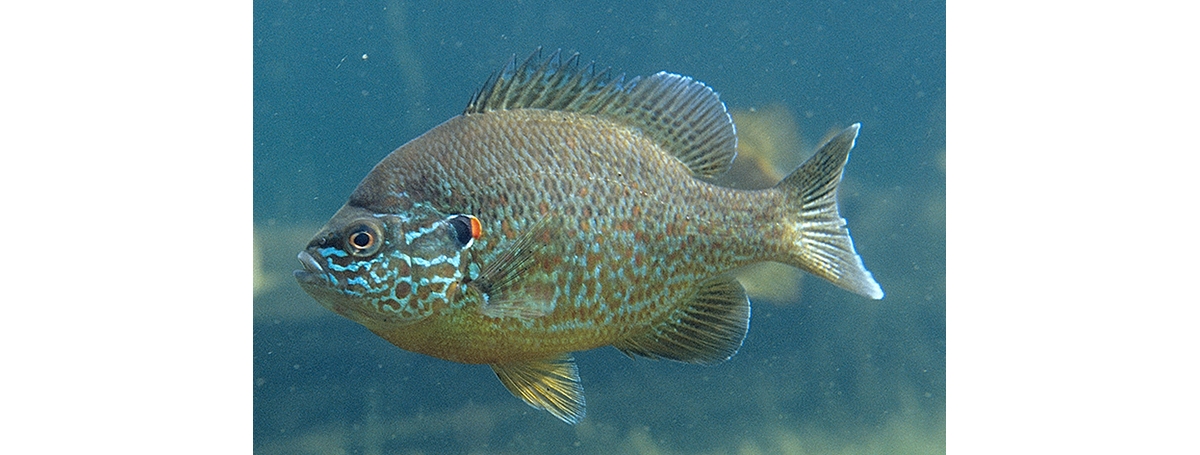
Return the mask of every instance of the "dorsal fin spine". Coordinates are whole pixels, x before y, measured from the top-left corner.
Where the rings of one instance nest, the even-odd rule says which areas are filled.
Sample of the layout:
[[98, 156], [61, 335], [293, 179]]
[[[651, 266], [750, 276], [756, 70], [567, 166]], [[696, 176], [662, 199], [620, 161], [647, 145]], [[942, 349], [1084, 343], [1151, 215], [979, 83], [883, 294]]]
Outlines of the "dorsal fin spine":
[[553, 90], [552, 85], [547, 83], [543, 84], [527, 84], [537, 75], [551, 76], [547, 71], [557, 67], [550, 64], [557, 64], [558, 60], [559, 51], [556, 50], [550, 57], [542, 62], [535, 71], [530, 71], [531, 63], [536, 63], [535, 58], [540, 60], [540, 48], [539, 51], [529, 56], [519, 69], [520, 79], [520, 84], [527, 88], [518, 91], [519, 97], [515, 100], [513, 105], [519, 106], [528, 105], [538, 105], [537, 101], [541, 99], [541, 95], [547, 91]]

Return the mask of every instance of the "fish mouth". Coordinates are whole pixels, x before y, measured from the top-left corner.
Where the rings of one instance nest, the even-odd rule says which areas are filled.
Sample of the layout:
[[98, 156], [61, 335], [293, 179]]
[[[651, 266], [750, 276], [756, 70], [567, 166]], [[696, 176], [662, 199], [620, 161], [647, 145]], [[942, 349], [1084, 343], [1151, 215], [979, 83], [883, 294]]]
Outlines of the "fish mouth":
[[294, 270], [293, 275], [301, 284], [329, 284], [329, 278], [328, 274], [317, 260], [308, 251], [302, 251], [297, 255], [297, 259], [301, 264], [304, 270]]

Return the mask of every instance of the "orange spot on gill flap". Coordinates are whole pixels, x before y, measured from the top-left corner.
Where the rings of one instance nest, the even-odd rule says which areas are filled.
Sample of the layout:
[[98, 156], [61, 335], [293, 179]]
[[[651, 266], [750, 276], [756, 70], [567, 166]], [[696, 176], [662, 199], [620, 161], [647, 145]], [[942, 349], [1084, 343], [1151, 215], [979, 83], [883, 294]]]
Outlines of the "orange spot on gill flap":
[[479, 239], [482, 235], [483, 231], [481, 222], [475, 217], [471, 215], [470, 219], [471, 229], [471, 234], [473, 239]]

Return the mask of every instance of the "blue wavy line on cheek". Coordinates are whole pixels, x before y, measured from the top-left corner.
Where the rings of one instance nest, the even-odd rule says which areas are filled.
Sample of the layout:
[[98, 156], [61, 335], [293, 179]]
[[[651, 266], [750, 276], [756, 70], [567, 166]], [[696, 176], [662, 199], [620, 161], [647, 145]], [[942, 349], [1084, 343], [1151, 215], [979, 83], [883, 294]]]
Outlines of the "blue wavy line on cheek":
[[340, 249], [333, 247], [329, 247], [318, 250], [319, 254], [324, 257], [332, 257], [330, 256], [339, 257], [347, 257], [348, 253], [345, 252]]
[[371, 263], [370, 261], [358, 261], [350, 263], [345, 266], [338, 265], [330, 259], [327, 262], [330, 270], [337, 272], [356, 272], [362, 269], [370, 269]]

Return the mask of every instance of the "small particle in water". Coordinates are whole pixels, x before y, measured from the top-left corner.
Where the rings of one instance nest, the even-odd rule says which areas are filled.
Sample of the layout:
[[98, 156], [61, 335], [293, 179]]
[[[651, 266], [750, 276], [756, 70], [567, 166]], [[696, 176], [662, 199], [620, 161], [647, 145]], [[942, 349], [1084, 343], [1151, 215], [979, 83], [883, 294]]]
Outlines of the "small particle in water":
[[362, 54], [361, 59], [365, 61], [366, 60], [368, 59], [368, 54], [364, 54], [366, 53]]

